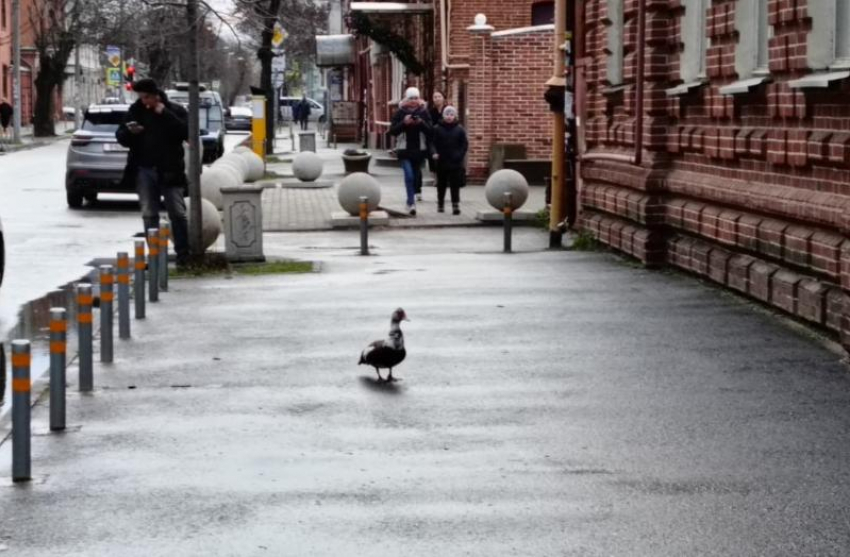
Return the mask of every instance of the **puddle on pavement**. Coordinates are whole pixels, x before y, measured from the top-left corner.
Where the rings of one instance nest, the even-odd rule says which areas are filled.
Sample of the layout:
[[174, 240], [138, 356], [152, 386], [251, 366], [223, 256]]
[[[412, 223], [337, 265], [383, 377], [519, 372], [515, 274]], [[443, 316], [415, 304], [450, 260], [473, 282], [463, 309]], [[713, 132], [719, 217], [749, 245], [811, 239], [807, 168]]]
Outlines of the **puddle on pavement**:
[[[0, 340], [5, 346], [5, 377], [0, 377], [0, 386], [3, 390], [5, 403], [0, 409], [0, 418], [11, 410], [11, 388], [10, 341], [15, 340], [29, 340], [31, 344], [32, 363], [31, 368], [31, 379], [35, 381], [44, 375], [49, 369], [49, 331], [50, 309], [56, 307], [63, 307], [67, 309], [69, 358], [75, 354], [77, 341], [75, 324], [76, 320], [75, 287], [79, 282], [92, 281], [96, 275], [96, 271], [92, 270], [90, 274], [25, 305], [19, 310], [16, 323], [10, 329], [0, 330]], [[4, 365], [0, 365], [0, 372], [4, 369]], [[34, 399], [37, 393], [33, 393]]]

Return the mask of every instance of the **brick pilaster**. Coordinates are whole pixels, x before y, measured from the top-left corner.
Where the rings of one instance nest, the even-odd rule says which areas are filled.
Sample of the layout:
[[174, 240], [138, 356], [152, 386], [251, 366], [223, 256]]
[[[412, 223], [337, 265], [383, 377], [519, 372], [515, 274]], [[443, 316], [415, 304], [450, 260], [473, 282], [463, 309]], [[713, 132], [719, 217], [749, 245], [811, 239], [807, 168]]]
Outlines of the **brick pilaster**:
[[492, 37], [493, 27], [485, 26], [472, 26], [468, 30], [471, 35], [470, 77], [468, 99], [468, 130], [470, 146], [468, 160], [468, 174], [471, 180], [480, 181], [486, 179], [489, 166], [489, 153], [494, 131], [493, 121], [494, 75], [492, 60]]

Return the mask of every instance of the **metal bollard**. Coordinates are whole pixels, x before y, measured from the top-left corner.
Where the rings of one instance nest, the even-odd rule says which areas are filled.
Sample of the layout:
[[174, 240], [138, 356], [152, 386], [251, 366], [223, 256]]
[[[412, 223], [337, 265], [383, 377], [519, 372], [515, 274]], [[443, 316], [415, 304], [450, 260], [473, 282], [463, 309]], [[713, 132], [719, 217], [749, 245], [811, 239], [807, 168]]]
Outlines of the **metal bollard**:
[[149, 254], [148, 252], [149, 300], [151, 302], [159, 302], [159, 282], [158, 278], [159, 258], [159, 246], [158, 229], [152, 228], [147, 231], [147, 235]]
[[31, 353], [30, 342], [25, 340], [17, 340], [12, 342], [12, 444], [12, 482], [31, 481], [31, 412], [30, 399], [31, 383], [30, 379]]
[[368, 197], [362, 195], [360, 198], [359, 212], [360, 218], [360, 236], [361, 246], [360, 253], [363, 257], [369, 255], [368, 238], [368, 218], [369, 214], [368, 207]]
[[170, 223], [164, 220], [160, 222], [159, 243], [160, 256], [159, 267], [159, 281], [160, 291], [164, 292], [168, 292], [168, 249], [170, 234]]
[[117, 278], [119, 325], [119, 339], [129, 339], [131, 336], [130, 313], [130, 290], [129, 257], [127, 252], [119, 252], [117, 255]]
[[65, 308], [51, 308], [50, 313], [50, 322], [49, 326], [50, 338], [50, 431], [63, 431], [66, 426], [66, 363], [67, 341], [67, 317]]
[[504, 216], [504, 253], [512, 253], [512, 215], [513, 211], [512, 204], [512, 194], [508, 192], [504, 193], [505, 204], [503, 212]]
[[145, 318], [145, 309], [146, 284], [145, 273], [146, 269], [145, 250], [145, 244], [144, 240], [136, 240], [135, 245], [134, 272], [135, 272], [134, 281], [135, 318], [140, 320]]
[[110, 265], [104, 265], [100, 267], [100, 312], [101, 318], [100, 322], [101, 336], [101, 362], [110, 363], [113, 361], [113, 320], [114, 282], [113, 267]]
[[93, 388], [93, 339], [92, 288], [90, 284], [79, 284], [77, 288], [77, 311], [79, 352], [79, 391], [84, 392], [91, 392]]
[[337, 134], [333, 134], [333, 140], [334, 150], [337, 150], [338, 148]]

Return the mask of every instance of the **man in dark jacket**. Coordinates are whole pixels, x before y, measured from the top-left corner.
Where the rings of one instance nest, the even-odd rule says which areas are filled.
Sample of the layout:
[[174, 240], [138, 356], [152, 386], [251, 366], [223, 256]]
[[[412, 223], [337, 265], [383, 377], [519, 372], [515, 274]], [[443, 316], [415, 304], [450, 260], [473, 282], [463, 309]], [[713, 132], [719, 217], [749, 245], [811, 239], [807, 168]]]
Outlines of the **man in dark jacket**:
[[4, 98], [0, 104], [0, 127], [2, 127], [2, 134], [3, 136], [7, 135], [7, 130], [11, 123], [14, 114], [14, 110], [11, 104], [9, 104]]
[[301, 130], [309, 130], [309, 118], [312, 112], [312, 108], [305, 94], [298, 105], [298, 116], [301, 126]]
[[417, 88], [411, 87], [406, 91], [404, 100], [392, 119], [389, 133], [397, 138], [396, 147], [397, 158], [402, 161], [407, 195], [407, 210], [411, 216], [416, 216], [415, 195], [421, 200], [422, 168], [422, 162], [428, 157], [429, 147], [433, 130], [425, 103], [420, 97], [420, 93]]
[[468, 138], [465, 130], [458, 122], [458, 114], [456, 109], [450, 105], [443, 110], [442, 120], [436, 127], [434, 133], [434, 150], [433, 159], [437, 164], [438, 212], [444, 212], [444, 204], [447, 187], [451, 192], [451, 198], [454, 215], [460, 215], [460, 189], [465, 183], [465, 159], [468, 149]]
[[140, 98], [130, 107], [126, 121], [116, 132], [117, 142], [130, 149], [123, 179], [128, 183], [134, 184], [139, 197], [145, 230], [159, 227], [159, 208], [160, 198], [164, 198], [167, 212], [170, 219], [178, 266], [185, 264], [189, 254], [187, 213], [184, 198], [184, 191], [187, 185], [185, 170], [183, 142], [188, 139], [188, 113], [183, 106], [169, 101], [167, 97], [152, 79], [143, 79], [134, 83], [133, 88]]

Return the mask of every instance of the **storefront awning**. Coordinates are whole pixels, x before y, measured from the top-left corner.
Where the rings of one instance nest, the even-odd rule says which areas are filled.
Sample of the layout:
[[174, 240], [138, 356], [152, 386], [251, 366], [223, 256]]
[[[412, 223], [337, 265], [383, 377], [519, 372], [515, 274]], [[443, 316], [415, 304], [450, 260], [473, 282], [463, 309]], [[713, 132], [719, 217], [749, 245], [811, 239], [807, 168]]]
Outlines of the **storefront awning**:
[[390, 2], [352, 2], [349, 9], [354, 12], [377, 14], [409, 14], [432, 13], [434, 10], [434, 5], [430, 3], [412, 3]]

